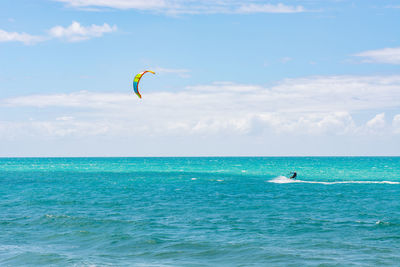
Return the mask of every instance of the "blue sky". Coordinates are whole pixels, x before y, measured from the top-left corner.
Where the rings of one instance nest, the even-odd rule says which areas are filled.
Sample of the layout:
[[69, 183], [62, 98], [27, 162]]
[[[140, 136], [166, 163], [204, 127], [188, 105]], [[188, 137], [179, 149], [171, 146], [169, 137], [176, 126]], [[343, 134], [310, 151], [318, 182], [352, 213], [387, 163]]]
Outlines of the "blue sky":
[[[154, 0], [148, 1], [126, 0], [2, 0], [0, 7], [0, 156], [195, 156], [218, 155], [224, 156], [341, 155], [398, 155], [400, 147], [400, 1], [294, 0], [290, 1], [180, 0]], [[132, 94], [132, 79], [135, 74], [147, 68], [156, 71], [157, 75], [146, 75], [141, 83], [142, 100]]]

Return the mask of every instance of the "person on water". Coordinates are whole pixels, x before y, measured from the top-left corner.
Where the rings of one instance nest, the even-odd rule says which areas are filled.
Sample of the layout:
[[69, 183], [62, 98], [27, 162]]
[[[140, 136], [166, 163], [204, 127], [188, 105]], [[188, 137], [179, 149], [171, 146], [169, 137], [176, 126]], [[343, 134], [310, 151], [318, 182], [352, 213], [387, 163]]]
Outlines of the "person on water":
[[294, 171], [292, 175], [290, 178], [291, 179], [295, 179], [297, 175], [296, 171], [295, 173]]

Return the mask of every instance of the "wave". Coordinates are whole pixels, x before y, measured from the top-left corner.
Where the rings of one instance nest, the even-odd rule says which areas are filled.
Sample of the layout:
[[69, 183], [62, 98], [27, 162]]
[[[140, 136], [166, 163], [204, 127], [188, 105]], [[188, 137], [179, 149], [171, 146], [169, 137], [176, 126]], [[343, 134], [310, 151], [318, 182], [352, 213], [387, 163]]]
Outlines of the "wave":
[[283, 184], [284, 183], [301, 183], [320, 184], [328, 184], [326, 185], [333, 184], [400, 184], [400, 182], [388, 181], [335, 181], [331, 182], [317, 181], [307, 181], [295, 179], [290, 179], [284, 176], [278, 176], [267, 182]]

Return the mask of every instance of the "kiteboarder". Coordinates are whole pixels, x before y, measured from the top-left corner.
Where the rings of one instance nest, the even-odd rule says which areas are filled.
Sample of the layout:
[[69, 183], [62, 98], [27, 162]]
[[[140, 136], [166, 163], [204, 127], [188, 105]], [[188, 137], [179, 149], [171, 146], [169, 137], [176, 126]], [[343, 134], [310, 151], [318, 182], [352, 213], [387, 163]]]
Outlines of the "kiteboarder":
[[291, 179], [295, 179], [297, 175], [297, 173], [295, 172], [293, 172], [291, 177], [289, 178]]

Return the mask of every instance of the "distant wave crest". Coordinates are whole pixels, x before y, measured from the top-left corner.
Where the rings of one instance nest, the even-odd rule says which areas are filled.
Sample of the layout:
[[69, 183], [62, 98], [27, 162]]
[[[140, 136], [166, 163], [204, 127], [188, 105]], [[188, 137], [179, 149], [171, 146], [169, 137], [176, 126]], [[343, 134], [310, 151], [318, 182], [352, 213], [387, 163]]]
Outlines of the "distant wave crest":
[[268, 181], [268, 182], [281, 184], [288, 183], [301, 183], [320, 184], [400, 184], [400, 182], [388, 181], [341, 181], [333, 182], [313, 181], [306, 181], [295, 179], [290, 179], [284, 176], [278, 176]]

